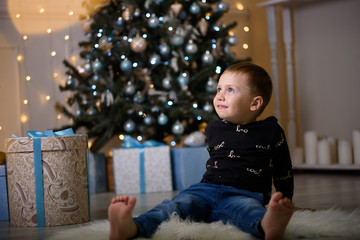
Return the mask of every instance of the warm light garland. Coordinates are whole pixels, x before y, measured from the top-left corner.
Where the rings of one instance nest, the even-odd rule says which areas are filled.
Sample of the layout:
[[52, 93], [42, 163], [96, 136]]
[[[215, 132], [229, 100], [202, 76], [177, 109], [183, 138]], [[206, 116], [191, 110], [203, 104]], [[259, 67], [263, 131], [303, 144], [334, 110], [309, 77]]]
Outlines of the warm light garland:
[[[32, 29], [25, 30], [24, 25], [26, 20], [29, 15], [30, 11], [26, 10], [25, 15], [23, 8], [24, 3], [20, 1], [15, 7], [17, 10], [16, 14], [13, 13], [15, 17], [13, 20], [19, 31], [21, 33], [21, 37], [23, 41], [19, 48], [19, 51], [17, 55], [17, 60], [20, 65], [20, 71], [23, 72], [23, 78], [28, 84], [24, 85], [23, 96], [24, 97], [23, 102], [24, 105], [30, 105], [30, 101], [28, 97], [27, 97], [30, 93], [31, 83], [30, 81], [32, 80], [27, 67], [28, 59], [26, 59], [26, 48], [25, 41], [29, 39], [29, 35], [31, 35]], [[53, 34], [57, 30], [50, 26], [44, 30], [49, 34], [50, 42], [50, 50], [51, 62], [53, 85], [52, 94], [47, 94], [41, 99], [45, 99], [45, 102], [52, 102], [57, 88], [56, 84], [65, 81], [58, 72], [53, 69], [58, 66], [54, 66], [55, 63], [53, 59], [58, 55], [56, 49], [53, 49]], [[49, 16], [50, 10], [43, 7], [41, 5], [38, 9], [39, 19], [46, 17], [46, 22], [50, 22], [51, 16]], [[24, 124], [29, 122], [29, 114], [25, 112], [29, 111], [29, 107], [27, 107], [22, 109], [22, 113], [20, 119], [21, 123]], [[64, 17], [66, 16], [71, 17], [75, 16], [75, 11], [69, 8], [69, 2], [66, 5], [67, 10], [65, 12]], [[69, 56], [65, 56], [66, 58], [70, 58], [73, 63], [78, 59], [72, 51], [72, 47], [67, 44], [66, 47], [71, 49], [71, 53]], [[64, 36], [64, 40], [67, 41], [71, 39], [71, 34], [67, 34]], [[61, 120], [63, 116], [59, 113], [56, 113], [56, 119]], [[63, 22], [68, 24], [69, 28], [71, 28], [72, 24], [66, 21]], [[77, 19], [72, 18], [72, 22], [77, 22]], [[15, 8], [11, 4], [14, 2], [11, 2], [9, 8]], [[72, 119], [68, 119], [71, 123]], [[76, 3], [72, 5], [80, 4]], [[16, 21], [14, 20], [19, 19]]]

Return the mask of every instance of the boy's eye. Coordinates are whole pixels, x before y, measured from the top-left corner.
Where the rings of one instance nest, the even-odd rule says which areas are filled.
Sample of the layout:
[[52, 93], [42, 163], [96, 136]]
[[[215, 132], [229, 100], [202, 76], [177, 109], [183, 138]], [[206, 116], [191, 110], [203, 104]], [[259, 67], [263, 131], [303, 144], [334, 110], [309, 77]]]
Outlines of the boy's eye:
[[228, 88], [228, 92], [234, 92], [234, 89], [232, 88]]
[[221, 88], [217, 88], [217, 92], [221, 92], [223, 90]]

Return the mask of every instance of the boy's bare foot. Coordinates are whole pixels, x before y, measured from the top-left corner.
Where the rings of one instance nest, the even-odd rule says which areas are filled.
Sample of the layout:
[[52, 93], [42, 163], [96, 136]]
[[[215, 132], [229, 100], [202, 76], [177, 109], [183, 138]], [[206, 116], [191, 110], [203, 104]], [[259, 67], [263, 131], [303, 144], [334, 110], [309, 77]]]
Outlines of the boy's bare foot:
[[282, 198], [282, 193], [276, 192], [271, 198], [270, 203], [269, 201], [268, 209], [266, 213], [261, 222], [261, 226], [265, 233], [265, 240], [281, 240], [284, 233], [287, 225], [293, 213], [294, 204], [287, 198]]
[[110, 223], [110, 233], [109, 240], [121, 240], [130, 239], [136, 236], [138, 230], [136, 225], [132, 217], [132, 211], [135, 206], [136, 202], [136, 198], [132, 196], [131, 197], [125, 196], [120, 196], [113, 198], [108, 210], [108, 215]]

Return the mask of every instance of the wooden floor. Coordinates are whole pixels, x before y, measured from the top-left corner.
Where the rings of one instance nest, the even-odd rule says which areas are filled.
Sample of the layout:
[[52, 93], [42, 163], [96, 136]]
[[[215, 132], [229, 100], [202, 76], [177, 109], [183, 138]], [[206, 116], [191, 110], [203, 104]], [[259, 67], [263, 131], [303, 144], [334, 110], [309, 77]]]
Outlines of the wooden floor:
[[[360, 207], [360, 172], [346, 173], [308, 173], [300, 172], [295, 174], [295, 194], [293, 200], [296, 206], [301, 207], [320, 209], [327, 209], [333, 207], [340, 208], [348, 211], [352, 211]], [[53, 235], [59, 231], [77, 227], [80, 225], [73, 225], [53, 227], [37, 228], [20, 228], [10, 227], [9, 221], [0, 221], [0, 239], [45, 239]], [[113, 192], [97, 194], [91, 196], [91, 220], [107, 219], [107, 208], [113, 196], [115, 196]], [[166, 193], [155, 193], [136, 195], [137, 199], [137, 204], [134, 211], [135, 216], [153, 207], [164, 199], [172, 197], [176, 192], [168, 192]]]

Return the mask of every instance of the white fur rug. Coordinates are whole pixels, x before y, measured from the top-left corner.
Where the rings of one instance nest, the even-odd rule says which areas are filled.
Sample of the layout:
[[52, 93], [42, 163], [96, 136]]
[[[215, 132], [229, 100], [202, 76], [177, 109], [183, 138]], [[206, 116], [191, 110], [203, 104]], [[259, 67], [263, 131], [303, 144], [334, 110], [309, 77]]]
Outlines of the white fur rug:
[[[285, 232], [284, 239], [320, 239], [324, 240], [333, 239], [351, 239], [356, 240], [360, 239], [360, 208], [352, 213], [341, 210], [332, 208], [327, 210], [321, 210], [313, 212], [309, 211], [296, 211], [290, 221]], [[215, 222], [210, 224], [193, 222], [189, 221], [184, 221], [174, 216], [168, 221], [162, 224], [152, 238], [154, 240], [230, 240], [234, 239], [249, 240], [255, 240], [252, 236], [244, 232], [229, 224], [224, 225], [222, 222]], [[61, 240], [78, 239], [97, 240], [108, 239], [109, 231], [109, 222], [106, 220], [98, 220], [72, 229], [58, 232], [49, 239], [54, 240]]]

